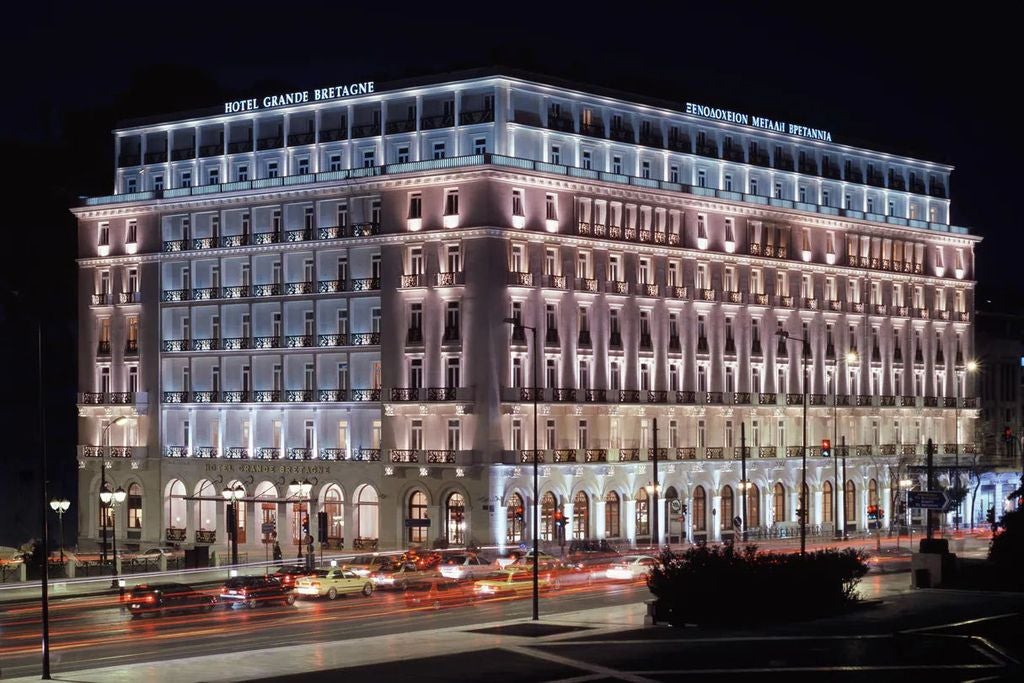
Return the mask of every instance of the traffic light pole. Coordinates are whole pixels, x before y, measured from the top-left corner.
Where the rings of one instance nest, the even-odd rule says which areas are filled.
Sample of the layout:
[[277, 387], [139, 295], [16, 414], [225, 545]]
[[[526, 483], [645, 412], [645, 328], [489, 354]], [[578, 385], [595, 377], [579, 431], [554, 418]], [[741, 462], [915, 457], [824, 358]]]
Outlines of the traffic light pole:
[[660, 549], [659, 520], [658, 493], [659, 478], [658, 477], [658, 433], [657, 418], [653, 418], [653, 453], [652, 451], [653, 468], [652, 510], [651, 527], [651, 533], [652, 543], [656, 552]]
[[[932, 439], [928, 438], [926, 449], [927, 463], [927, 490], [932, 491], [934, 483], [933, 474], [933, 452], [934, 448]], [[933, 519], [932, 510], [926, 508], [926, 539], [930, 541], [933, 536]]]
[[746, 463], [745, 422], [741, 421], [741, 478], [742, 488], [741, 492], [742, 500], [742, 538], [744, 543], [748, 543], [748, 507], [749, 483], [747, 480]]

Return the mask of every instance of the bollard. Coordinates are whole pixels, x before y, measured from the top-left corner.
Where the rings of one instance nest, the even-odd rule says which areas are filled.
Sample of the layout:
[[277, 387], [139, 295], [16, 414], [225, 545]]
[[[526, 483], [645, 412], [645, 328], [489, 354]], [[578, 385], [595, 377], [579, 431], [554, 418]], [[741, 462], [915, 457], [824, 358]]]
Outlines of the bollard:
[[68, 558], [65, 564], [65, 577], [69, 579], [75, 578], [75, 572], [77, 563], [74, 559]]
[[167, 557], [163, 554], [158, 555], [158, 570], [161, 572], [167, 572]]
[[27, 581], [27, 564], [23, 562], [18, 565], [18, 581], [23, 582]]

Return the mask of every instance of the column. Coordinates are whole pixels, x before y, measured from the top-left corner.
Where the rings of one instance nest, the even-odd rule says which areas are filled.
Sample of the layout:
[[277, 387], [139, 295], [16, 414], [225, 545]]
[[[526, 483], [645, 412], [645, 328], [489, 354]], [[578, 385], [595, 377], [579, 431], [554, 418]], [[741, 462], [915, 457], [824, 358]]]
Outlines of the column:
[[594, 537], [598, 539], [603, 539], [606, 537], [605, 514], [605, 510], [606, 504], [602, 497], [600, 500], [596, 495], [591, 502], [593, 508], [593, 518], [592, 518], [594, 533]]
[[813, 500], [813, 519], [808, 523], [819, 525], [823, 524], [823, 496], [819, 486], [819, 488], [811, 493]]
[[636, 542], [636, 503], [635, 499], [631, 498], [623, 501], [624, 505], [625, 522], [624, 530], [625, 532], [624, 537], [629, 541], [630, 545], [635, 546]]
[[[353, 549], [354, 540], [359, 536], [359, 531], [357, 527], [357, 518], [355, 501], [354, 497], [344, 503], [342, 514], [344, 518], [344, 523], [343, 532], [344, 536], [343, 541], [343, 547], [347, 549]], [[349, 491], [349, 495], [353, 495], [355, 491]]]
[[455, 132], [453, 144], [454, 150], [454, 156], [461, 156], [461, 136], [459, 132], [461, 105], [461, 91], [456, 91], [454, 94], [453, 113], [453, 124]]
[[868, 526], [867, 521], [868, 491], [867, 483], [863, 482], [859, 492], [859, 498], [860, 498], [858, 514], [858, 528], [861, 530], [867, 530]]
[[567, 545], [572, 541], [573, 517], [574, 504], [571, 502], [563, 503], [563, 512], [565, 523], [562, 539], [564, 539], [564, 544]]
[[[652, 539], [652, 543], [659, 547], [661, 546], [662, 542], [667, 542], [669, 537], [668, 520], [666, 500], [659, 493], [657, 508], [654, 513], [657, 515], [658, 523], [658, 532], [659, 538]], [[653, 525], [652, 530], [653, 533]]]
[[[504, 555], [506, 551], [508, 530], [507, 523], [508, 508], [500, 504], [492, 506], [491, 511], [492, 518], [491, 523], [491, 529], [493, 536], [493, 543], [498, 546], [499, 555]], [[472, 532], [472, 528], [468, 531]]]
[[717, 491], [711, 498], [711, 513], [710, 517], [708, 539], [710, 541], [721, 541], [721, 496]]

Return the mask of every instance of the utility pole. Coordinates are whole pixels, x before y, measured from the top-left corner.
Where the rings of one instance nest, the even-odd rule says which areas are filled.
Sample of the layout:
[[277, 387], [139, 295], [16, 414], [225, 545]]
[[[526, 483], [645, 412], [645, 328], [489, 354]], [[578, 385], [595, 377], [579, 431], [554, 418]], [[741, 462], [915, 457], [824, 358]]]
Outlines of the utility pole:
[[[934, 446], [931, 438], [929, 438], [926, 445], [927, 467], [927, 490], [931, 491], [934, 485], [933, 472], [933, 458]], [[931, 540], [933, 536], [933, 519], [932, 510], [926, 509], [926, 539]]]
[[846, 532], [846, 524], [845, 519], [848, 512], [846, 508], [846, 500], [845, 496], [847, 471], [846, 465], [847, 447], [845, 443], [845, 434], [841, 437], [842, 455], [842, 472], [843, 480], [841, 490], [841, 494], [843, 498], [843, 519], [838, 521], [842, 524], [842, 537], [845, 541], [847, 535]]

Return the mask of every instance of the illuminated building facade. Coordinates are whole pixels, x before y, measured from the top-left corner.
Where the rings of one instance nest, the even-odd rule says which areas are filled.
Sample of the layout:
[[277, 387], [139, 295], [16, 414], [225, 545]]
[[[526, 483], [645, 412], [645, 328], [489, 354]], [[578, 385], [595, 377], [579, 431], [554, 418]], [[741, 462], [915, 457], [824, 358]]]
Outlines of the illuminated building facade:
[[[890, 466], [919, 458], [929, 437], [947, 454], [970, 447], [976, 410], [964, 359], [972, 359], [975, 236], [949, 223], [949, 166], [842, 145], [827, 131], [690, 104], [646, 101], [522, 74], [475, 72], [414, 83], [361, 83], [235, 102], [188, 116], [130, 123], [116, 130], [115, 195], [88, 199], [78, 208], [80, 252], [80, 523], [83, 540], [101, 535], [100, 468], [129, 495], [115, 513], [119, 545], [204, 544], [223, 551], [227, 538], [222, 488], [243, 486], [240, 545], [259, 554], [275, 532], [284, 545], [297, 542], [301, 514], [328, 511], [331, 543], [349, 549], [443, 543], [520, 544], [536, 509], [545, 541], [554, 541], [553, 511], [562, 508], [569, 537], [649, 541], [651, 460], [658, 448], [663, 533], [675, 539], [722, 539], [741, 515], [741, 424], [748, 449], [747, 527], [756, 533], [792, 532], [797, 518], [803, 398], [800, 337], [807, 339], [810, 526], [828, 534], [838, 513], [852, 529], [866, 526], [866, 507], [895, 495]], [[823, 437], [847, 443], [845, 483], [836, 484], [832, 461], [819, 455]], [[532, 377], [535, 359], [540, 369], [539, 443], [533, 444]], [[532, 501], [532, 449], [542, 458], [541, 501]], [[506, 323], [508, 316], [538, 328], [538, 345]], [[309, 500], [287, 500], [292, 480], [311, 483]]]

